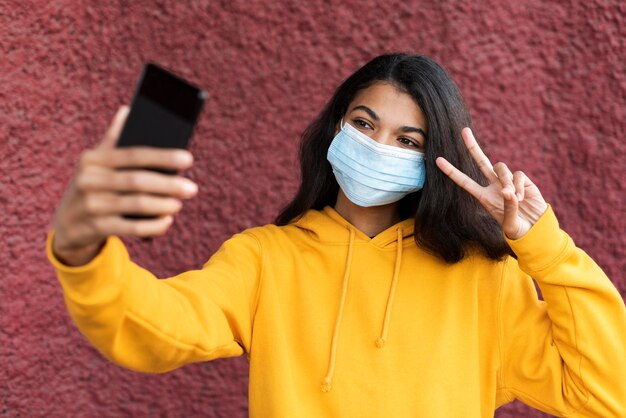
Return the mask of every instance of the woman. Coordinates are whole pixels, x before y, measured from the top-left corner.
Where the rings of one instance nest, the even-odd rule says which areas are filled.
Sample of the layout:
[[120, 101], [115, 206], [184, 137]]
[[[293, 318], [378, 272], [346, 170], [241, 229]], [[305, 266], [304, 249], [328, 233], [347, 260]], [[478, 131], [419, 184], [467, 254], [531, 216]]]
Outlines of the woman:
[[[148, 149], [123, 150], [113, 149], [127, 110], [120, 110], [99, 148], [83, 153], [76, 176], [60, 205], [48, 244], [48, 256], [57, 269], [69, 310], [79, 328], [106, 357], [130, 369], [161, 373], [189, 363], [245, 354], [250, 358], [250, 416], [491, 417], [495, 408], [516, 398], [557, 416], [626, 416], [626, 311], [621, 297], [600, 268], [559, 229], [555, 216], [533, 183], [521, 172], [512, 173], [503, 162], [492, 166], [471, 134], [469, 114], [455, 85], [443, 69], [426, 57], [398, 54], [377, 57], [348, 78], [304, 134], [301, 152], [302, 182], [296, 197], [271, 225], [250, 229], [227, 240], [202, 268], [162, 281], [132, 262], [117, 235], [140, 236], [164, 234], [183, 199], [193, 197], [197, 187], [186, 179], [145, 171], [140, 167], [187, 168], [193, 163], [189, 152]], [[127, 220], [119, 215], [127, 212], [159, 215], [155, 220]], [[539, 301], [530, 275], [539, 283], [545, 302]]]

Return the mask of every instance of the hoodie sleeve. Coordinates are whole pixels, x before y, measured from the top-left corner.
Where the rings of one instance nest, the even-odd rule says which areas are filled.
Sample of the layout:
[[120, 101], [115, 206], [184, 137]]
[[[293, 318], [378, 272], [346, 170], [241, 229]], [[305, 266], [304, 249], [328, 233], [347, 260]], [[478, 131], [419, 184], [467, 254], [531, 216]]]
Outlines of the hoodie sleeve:
[[255, 308], [261, 265], [260, 245], [255, 237], [248, 233], [237, 234], [225, 243], [201, 270], [189, 271], [169, 279], [159, 280], [151, 273], [132, 262], [121, 240], [116, 237], [110, 237], [98, 256], [85, 266], [68, 267], [56, 259], [50, 248], [54, 233], [50, 233], [47, 245], [48, 258], [55, 268], [62, 287], [67, 308], [77, 327], [102, 354], [116, 363], [130, 369], [147, 372], [165, 372], [189, 363], [240, 355], [249, 350], [253, 315]]
[[[508, 242], [518, 257], [519, 265], [511, 258], [505, 267], [499, 305], [502, 366], [499, 395], [502, 400], [510, 401], [516, 398], [532, 406], [558, 416], [575, 417], [626, 417], [626, 308], [620, 295], [611, 282], [591, 258], [575, 245], [570, 237], [561, 229], [550, 207], [535, 226], [521, 239]], [[544, 301], [539, 301], [531, 278], [535, 279], [542, 293]]]

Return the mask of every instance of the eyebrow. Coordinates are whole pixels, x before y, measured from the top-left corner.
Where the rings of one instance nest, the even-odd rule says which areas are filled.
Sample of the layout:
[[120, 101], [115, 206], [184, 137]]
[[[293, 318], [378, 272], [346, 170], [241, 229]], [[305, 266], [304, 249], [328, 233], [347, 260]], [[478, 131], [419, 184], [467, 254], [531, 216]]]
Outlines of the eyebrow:
[[[370, 108], [364, 105], [359, 105], [352, 108], [351, 112], [357, 110], [362, 110], [366, 112], [370, 117], [376, 121], [380, 121], [380, 117]], [[420, 134], [426, 139], [426, 133], [423, 129], [416, 127], [408, 126], [404, 126], [399, 130], [405, 133], [410, 133], [412, 132]]]

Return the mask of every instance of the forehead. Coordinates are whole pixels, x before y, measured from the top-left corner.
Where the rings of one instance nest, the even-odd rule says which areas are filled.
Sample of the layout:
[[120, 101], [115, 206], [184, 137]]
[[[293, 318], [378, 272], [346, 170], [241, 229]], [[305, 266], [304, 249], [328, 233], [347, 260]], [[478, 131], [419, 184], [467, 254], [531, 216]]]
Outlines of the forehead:
[[404, 126], [406, 125], [426, 128], [426, 120], [422, 111], [415, 101], [412, 96], [402, 91], [392, 84], [387, 82], [378, 82], [358, 92], [348, 108], [349, 113], [356, 106], [364, 105], [370, 108], [380, 117], [381, 121]]

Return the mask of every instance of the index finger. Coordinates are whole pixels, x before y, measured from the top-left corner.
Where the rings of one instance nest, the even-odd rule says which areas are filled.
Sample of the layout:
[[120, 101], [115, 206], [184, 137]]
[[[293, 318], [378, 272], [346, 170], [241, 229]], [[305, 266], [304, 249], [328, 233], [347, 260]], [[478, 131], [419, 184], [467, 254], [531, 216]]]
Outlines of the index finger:
[[141, 169], [152, 168], [158, 168], [175, 170], [181, 170], [189, 168], [193, 163], [193, 156], [189, 151], [181, 149], [167, 149], [143, 146], [135, 146], [131, 147], [106, 149], [98, 149], [90, 151], [84, 153], [81, 160], [81, 166], [87, 166], [94, 165], [116, 169], [124, 169], [137, 168]]
[[468, 176], [459, 170], [443, 157], [438, 157], [436, 160], [436, 164], [441, 171], [445, 174], [455, 183], [480, 201], [483, 191], [483, 186], [480, 185]]
[[493, 166], [478, 144], [470, 128], [466, 127], [460, 132], [465, 145], [480, 170], [486, 177], [490, 183], [497, 181], [497, 176], [493, 170]]

